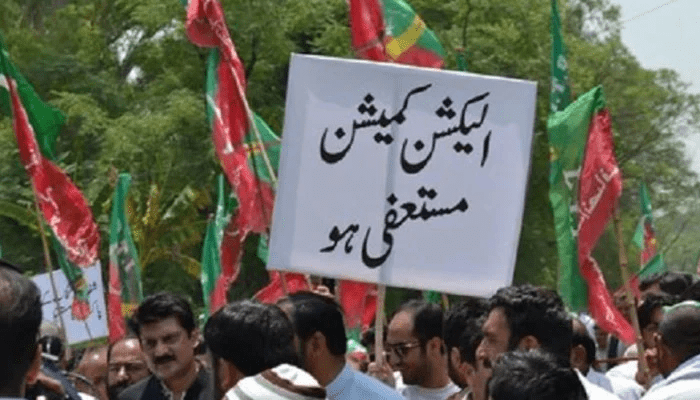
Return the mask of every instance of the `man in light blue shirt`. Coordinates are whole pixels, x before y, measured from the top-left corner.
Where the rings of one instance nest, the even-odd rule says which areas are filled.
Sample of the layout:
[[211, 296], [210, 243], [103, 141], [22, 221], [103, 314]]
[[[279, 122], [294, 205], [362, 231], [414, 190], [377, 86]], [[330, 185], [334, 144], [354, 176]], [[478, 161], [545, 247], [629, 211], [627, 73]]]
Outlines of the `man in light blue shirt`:
[[392, 388], [373, 378], [353, 369], [346, 363], [345, 354], [347, 350], [347, 337], [344, 328], [342, 310], [333, 298], [320, 294], [308, 292], [298, 292], [285, 299], [280, 306], [290, 315], [300, 343], [300, 351], [303, 368], [309, 372], [326, 390], [328, 400], [352, 400], [356, 399], [367, 400], [383, 400], [404, 399], [401, 395]]

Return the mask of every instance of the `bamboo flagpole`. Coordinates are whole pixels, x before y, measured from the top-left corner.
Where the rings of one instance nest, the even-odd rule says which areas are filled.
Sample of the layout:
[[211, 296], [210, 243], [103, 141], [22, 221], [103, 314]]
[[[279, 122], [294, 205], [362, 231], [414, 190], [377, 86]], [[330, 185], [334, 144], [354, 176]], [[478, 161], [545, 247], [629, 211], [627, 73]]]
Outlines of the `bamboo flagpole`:
[[649, 375], [649, 369], [644, 354], [645, 350], [637, 313], [635, 297], [633, 294], [629, 278], [630, 274], [628, 268], [628, 261], [624, 244], [619, 206], [615, 206], [613, 219], [615, 231], [619, 249], [619, 261], [622, 280], [625, 282], [625, 286], [628, 303], [631, 309], [631, 320], [635, 333], [636, 343], [638, 354], [638, 360], [642, 371], [645, 375]]

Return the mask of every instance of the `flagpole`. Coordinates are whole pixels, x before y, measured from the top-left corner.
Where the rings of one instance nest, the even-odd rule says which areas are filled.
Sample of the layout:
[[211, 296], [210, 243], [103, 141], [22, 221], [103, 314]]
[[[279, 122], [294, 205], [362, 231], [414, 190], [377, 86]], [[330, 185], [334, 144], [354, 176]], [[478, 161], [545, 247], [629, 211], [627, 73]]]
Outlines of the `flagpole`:
[[625, 286], [628, 303], [631, 307], [631, 321], [635, 332], [635, 336], [638, 355], [639, 364], [644, 375], [649, 375], [649, 369], [644, 354], [645, 350], [637, 313], [635, 297], [633, 294], [629, 278], [628, 261], [625, 247], [623, 239], [621, 219], [619, 206], [614, 207], [613, 221], [619, 249], [619, 259], [621, 274]]
[[59, 319], [60, 328], [64, 335], [67, 335], [65, 324], [61, 310], [58, 292], [53, 275], [53, 269], [47, 241], [41, 216], [41, 211], [38, 203], [36, 191], [34, 189], [34, 202], [37, 214], [37, 220], [44, 253], [46, 273], [48, 273], [56, 309], [56, 314], [58, 315]]
[[383, 284], [377, 284], [377, 306], [375, 320], [375, 360], [379, 368], [381, 368], [385, 361], [383, 356], [384, 352], [383, 346], [384, 328], [384, 311], [386, 290], [386, 286]]

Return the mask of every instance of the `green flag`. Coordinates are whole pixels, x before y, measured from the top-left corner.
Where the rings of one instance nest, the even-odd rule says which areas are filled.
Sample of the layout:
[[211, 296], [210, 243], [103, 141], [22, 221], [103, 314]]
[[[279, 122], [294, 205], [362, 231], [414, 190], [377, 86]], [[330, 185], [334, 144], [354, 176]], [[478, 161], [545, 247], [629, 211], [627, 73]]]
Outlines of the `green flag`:
[[557, 0], [551, 0], [551, 35], [552, 39], [551, 56], [551, 78], [550, 111], [551, 113], [563, 110], [570, 104], [571, 98], [570, 90], [568, 82], [568, 68], [566, 58], [566, 50], [562, 39], [561, 30], [561, 24], [557, 4]]
[[140, 261], [134, 244], [125, 209], [126, 205], [126, 199], [131, 181], [129, 173], [120, 173], [113, 198], [110, 225], [108, 308], [109, 319], [110, 341], [114, 341], [123, 336], [126, 332], [124, 317], [130, 315], [138, 304], [143, 300], [143, 296]]
[[205, 319], [211, 314], [211, 294], [214, 290], [218, 278], [221, 273], [221, 258], [220, 249], [223, 238], [224, 230], [229, 220], [234, 203], [225, 193], [225, 180], [223, 175], [219, 175], [217, 179], [217, 208], [213, 219], [208, 223], [202, 251], [202, 269], [201, 282], [203, 291], [204, 309]]
[[[26, 111], [35, 136], [43, 155], [50, 160], [55, 160], [55, 146], [56, 140], [62, 126], [65, 121], [65, 116], [57, 109], [42, 101], [31, 86], [10, 61], [10, 57], [5, 48], [1, 34], [0, 37], [0, 51], [6, 62], [6, 67], [10, 77], [15, 80], [19, 95]], [[0, 109], [5, 115], [10, 116], [12, 115], [7, 81], [4, 75], [0, 72]]]
[[634, 235], [632, 241], [641, 251], [640, 256], [640, 265], [645, 266], [656, 255], [657, 247], [657, 242], [655, 232], [653, 225], [653, 218], [650, 197], [646, 186], [643, 181], [640, 185], [640, 193], [641, 217]]
[[[591, 113], [584, 110], [573, 110], [563, 117], [558, 117], [562, 121], [563, 129], [554, 130], [549, 129], [550, 161], [550, 190], [549, 197], [553, 209], [558, 255], [560, 260], [558, 286], [559, 292], [566, 304], [573, 310], [581, 310], [587, 306], [587, 285], [578, 270], [578, 251], [576, 234], [577, 216], [575, 205], [577, 198], [578, 179], [587, 136], [587, 132]], [[562, 110], [570, 104], [570, 97], [564, 47], [561, 36], [559, 17], [556, 0], [552, 0], [551, 21], [552, 51], [551, 69], [552, 87], [550, 97], [550, 120], [555, 112]]]
[[641, 279], [645, 278], [653, 274], [663, 272], [667, 270], [662, 254], [657, 254], [638, 272], [637, 276]]

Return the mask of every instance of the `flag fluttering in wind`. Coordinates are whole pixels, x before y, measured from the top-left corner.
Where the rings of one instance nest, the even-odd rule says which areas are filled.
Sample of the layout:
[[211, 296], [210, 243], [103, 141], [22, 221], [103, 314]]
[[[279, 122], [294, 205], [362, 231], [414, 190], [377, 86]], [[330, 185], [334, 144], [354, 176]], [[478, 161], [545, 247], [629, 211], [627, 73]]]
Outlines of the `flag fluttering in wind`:
[[359, 342], [361, 338], [361, 333], [370, 327], [375, 318], [377, 306], [377, 290], [376, 285], [372, 285], [362, 282], [344, 280], [338, 282], [339, 300], [344, 312], [346, 326], [348, 331], [348, 337], [354, 339]]
[[63, 171], [50, 160], [53, 153], [53, 144], [64, 119], [60, 112], [42, 102], [31, 87], [10, 62], [4, 44], [0, 40], [0, 108], [11, 113], [21, 160], [30, 178], [38, 205], [46, 221], [63, 248], [69, 261], [82, 268], [89, 267], [99, 261], [98, 254], [100, 240], [99, 231], [87, 202], [80, 191]]
[[[578, 271], [578, 254], [576, 233], [578, 221], [576, 206], [579, 170], [587, 136], [585, 134], [577, 136], [568, 132], [562, 132], [561, 137], [554, 137], [549, 131], [550, 159], [549, 196], [554, 216], [554, 223], [559, 261], [559, 274], [558, 291], [567, 306], [576, 312], [587, 308], [586, 297], [580, 294], [587, 292], [586, 284]], [[561, 25], [556, 0], [551, 0], [551, 23], [550, 30], [552, 41], [551, 68], [550, 114], [564, 110], [570, 103], [570, 94], [566, 56], [566, 50], [561, 35]]]
[[555, 112], [560, 111], [567, 107], [571, 101], [571, 96], [568, 78], [568, 67], [566, 57], [566, 48], [563, 41], [561, 33], [561, 25], [557, 3], [558, 0], [551, 0], [551, 11], [550, 34], [552, 39], [551, 56], [551, 78], [550, 101], [550, 112]]
[[[550, 115], [548, 125], [553, 173], [556, 167], [562, 179], [554, 182], [550, 181], [552, 204], [568, 196], [573, 186], [578, 188], [576, 208], [577, 212], [577, 240], [575, 244], [578, 269], [569, 271], [570, 276], [579, 275], [586, 284], [587, 291], [570, 291], [565, 299], [569, 305], [585, 303], [589, 313], [602, 329], [612, 333], [625, 342], [632, 343], [635, 337], [632, 327], [615, 307], [606, 285], [604, 277], [591, 253], [613, 213], [622, 190], [622, 177], [615, 158], [610, 116], [605, 106], [605, 100], [602, 87], [597, 87], [583, 95], [564, 110]], [[555, 219], [560, 218], [555, 209]]]
[[640, 265], [644, 266], [656, 255], [657, 249], [657, 242], [653, 222], [652, 210], [649, 193], [646, 185], [642, 182], [640, 185], [640, 197], [641, 211], [642, 215], [632, 240], [640, 250]]
[[222, 7], [218, 0], [190, 0], [187, 11], [186, 32], [191, 42], [202, 47], [212, 47], [208, 63], [206, 89], [207, 116], [212, 129], [212, 136], [216, 152], [225, 174], [237, 198], [238, 206], [226, 228], [222, 240], [220, 259], [220, 272], [210, 296], [210, 312], [225, 304], [227, 287], [237, 278], [245, 240], [249, 233], [267, 234], [271, 221], [274, 198], [274, 171], [270, 147], [279, 146], [279, 140], [261, 119], [253, 116], [245, 98], [246, 82], [245, 71], [229, 34]]
[[386, 61], [419, 66], [442, 68], [445, 53], [443, 48], [433, 31], [427, 28], [424, 22], [415, 12], [409, 4], [402, 0], [349, 0], [351, 33], [352, 45], [358, 57], [376, 61]]
[[132, 237], [125, 208], [127, 196], [132, 177], [127, 173], [120, 173], [118, 179], [113, 199], [110, 227], [109, 265], [108, 311], [109, 333], [110, 342], [113, 343], [126, 334], [126, 327], [125, 318], [131, 315], [134, 310], [143, 299], [140, 261]]

